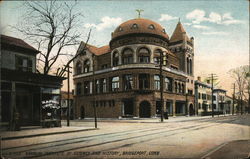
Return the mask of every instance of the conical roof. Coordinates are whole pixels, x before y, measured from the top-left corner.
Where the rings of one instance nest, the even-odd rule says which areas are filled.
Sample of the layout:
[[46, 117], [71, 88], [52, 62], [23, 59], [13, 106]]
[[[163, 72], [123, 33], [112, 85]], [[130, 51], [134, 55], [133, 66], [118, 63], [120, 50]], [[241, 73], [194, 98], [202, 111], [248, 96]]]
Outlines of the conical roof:
[[[179, 21], [170, 39], [170, 42], [174, 42], [182, 40], [184, 40], [183, 33], [186, 33], [186, 32], [183, 26], [180, 21]], [[189, 39], [187, 35], [188, 34], [184, 35], [186, 36], [187, 40]]]

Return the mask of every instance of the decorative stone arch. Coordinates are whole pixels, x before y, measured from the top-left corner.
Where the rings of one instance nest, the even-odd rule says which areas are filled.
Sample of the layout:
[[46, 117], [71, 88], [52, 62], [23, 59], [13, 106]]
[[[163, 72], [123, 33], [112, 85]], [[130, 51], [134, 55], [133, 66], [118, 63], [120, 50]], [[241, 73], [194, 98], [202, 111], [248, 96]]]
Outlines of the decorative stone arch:
[[151, 63], [153, 56], [152, 51], [148, 46], [144, 45], [139, 47], [136, 49], [136, 51], [137, 63], [141, 63], [140, 60], [139, 56], [140, 54], [141, 49], [145, 49], [148, 50], [149, 56], [149, 60], [148, 58], [149, 62], [150, 63]]
[[[122, 61], [121, 62], [122, 64], [127, 63], [124, 61], [124, 57], [125, 59], [126, 57], [131, 56], [132, 58], [131, 64], [132, 63], [134, 62], [134, 55], [135, 53], [133, 48], [127, 46], [123, 48], [121, 52], [121, 57]], [[127, 50], [131, 50], [130, 56], [128, 53], [127, 56], [125, 51]]]
[[149, 101], [145, 100], [144, 100], [140, 102], [139, 107], [139, 117], [142, 118], [150, 118], [151, 116], [151, 103]]

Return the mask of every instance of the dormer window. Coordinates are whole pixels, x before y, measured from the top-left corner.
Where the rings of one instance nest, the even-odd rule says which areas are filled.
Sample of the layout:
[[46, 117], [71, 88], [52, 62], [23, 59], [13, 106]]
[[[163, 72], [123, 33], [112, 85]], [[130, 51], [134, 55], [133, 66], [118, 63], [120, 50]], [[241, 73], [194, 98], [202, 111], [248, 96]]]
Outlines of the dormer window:
[[151, 24], [151, 26], [150, 24], [148, 28], [154, 30], [155, 28], [153, 24]]
[[123, 31], [123, 30], [120, 26], [118, 29], [119, 32]]
[[133, 24], [131, 28], [132, 29], [137, 29], [138, 27], [138, 25], [137, 24]]
[[166, 33], [165, 29], [164, 28], [162, 31], [165, 35]]

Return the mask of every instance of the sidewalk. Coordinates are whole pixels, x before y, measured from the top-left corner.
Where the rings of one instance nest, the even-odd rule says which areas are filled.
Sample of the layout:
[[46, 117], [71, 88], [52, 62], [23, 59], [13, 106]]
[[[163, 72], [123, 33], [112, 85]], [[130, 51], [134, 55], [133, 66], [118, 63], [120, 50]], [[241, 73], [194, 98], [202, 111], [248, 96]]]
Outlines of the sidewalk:
[[208, 153], [202, 157], [200, 158], [203, 159], [249, 159], [250, 157], [250, 140], [236, 140], [238, 141], [233, 141], [226, 143], [223, 144], [212, 150]]
[[[129, 123], [160, 123], [161, 118], [159, 117], [155, 117], [157, 118], [118, 118], [97, 118], [97, 121], [100, 122], [112, 122]], [[164, 119], [164, 122], [168, 122], [166, 123], [173, 122], [179, 122], [192, 121], [206, 119], [212, 118], [212, 116], [180, 116], [172, 117], [172, 116], [168, 118], [170, 119]], [[71, 121], [78, 122], [90, 122], [95, 120], [92, 118], [86, 118], [84, 119], [79, 119], [73, 120]], [[231, 116], [233, 115], [220, 115], [219, 117], [223, 117]], [[218, 118], [218, 116], [217, 114], [216, 116], [214, 116], [215, 119]]]
[[97, 130], [95, 128], [91, 127], [72, 127], [61, 126], [63, 127], [49, 128], [38, 128], [25, 130], [17, 131], [4, 131], [0, 133], [2, 140], [10, 140], [15, 139], [26, 138], [40, 136], [50, 135], [59, 134], [69, 133], [85, 131], [93, 130]]

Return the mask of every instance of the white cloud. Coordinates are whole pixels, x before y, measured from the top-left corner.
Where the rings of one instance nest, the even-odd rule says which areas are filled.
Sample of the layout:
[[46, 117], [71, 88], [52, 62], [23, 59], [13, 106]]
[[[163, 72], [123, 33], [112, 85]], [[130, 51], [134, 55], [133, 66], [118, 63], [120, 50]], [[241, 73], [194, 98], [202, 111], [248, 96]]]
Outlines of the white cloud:
[[222, 19], [220, 14], [213, 12], [211, 12], [209, 16], [208, 21], [215, 23], [220, 24]]
[[214, 31], [216, 32], [204, 32], [201, 34], [206, 35], [228, 35], [230, 33], [226, 32], [222, 32], [216, 31], [218, 32]]
[[187, 26], [193, 25], [192, 24], [192, 23], [182, 23]]
[[241, 24], [245, 22], [242, 21], [233, 19], [231, 20], [227, 20], [222, 22], [222, 24], [226, 25], [235, 24]]
[[231, 13], [225, 13], [222, 15], [218, 13], [214, 12], [211, 12], [206, 18], [206, 12], [204, 10], [196, 9], [192, 11], [188, 13], [187, 12], [186, 18], [193, 21], [191, 22], [194, 24], [200, 24], [202, 22], [209, 22], [219, 24], [226, 25], [235, 24], [239, 24], [244, 23], [243, 21], [235, 19], [231, 16]]
[[170, 15], [166, 14], [161, 14], [161, 16], [159, 20], [160, 21], [168, 21], [176, 19], [178, 19], [178, 17], [174, 17]]
[[228, 19], [232, 20], [233, 18], [231, 15], [231, 13], [226, 13], [224, 14], [223, 14], [222, 18], [223, 20]]
[[195, 24], [200, 24], [200, 22], [205, 21], [206, 21], [205, 15], [205, 11], [197, 9], [194, 10], [186, 15], [186, 18], [189, 19], [194, 20], [192, 22]]
[[98, 30], [96, 31], [100, 31], [107, 28], [115, 27], [122, 23], [122, 18], [118, 17], [119, 18], [113, 18], [106, 16], [101, 19], [101, 23], [97, 24], [93, 24], [92, 22], [92, 24], [88, 23], [83, 26], [86, 28], [94, 27]]
[[206, 30], [210, 29], [210, 27], [202, 25], [192, 25], [193, 28], [202, 29]]

